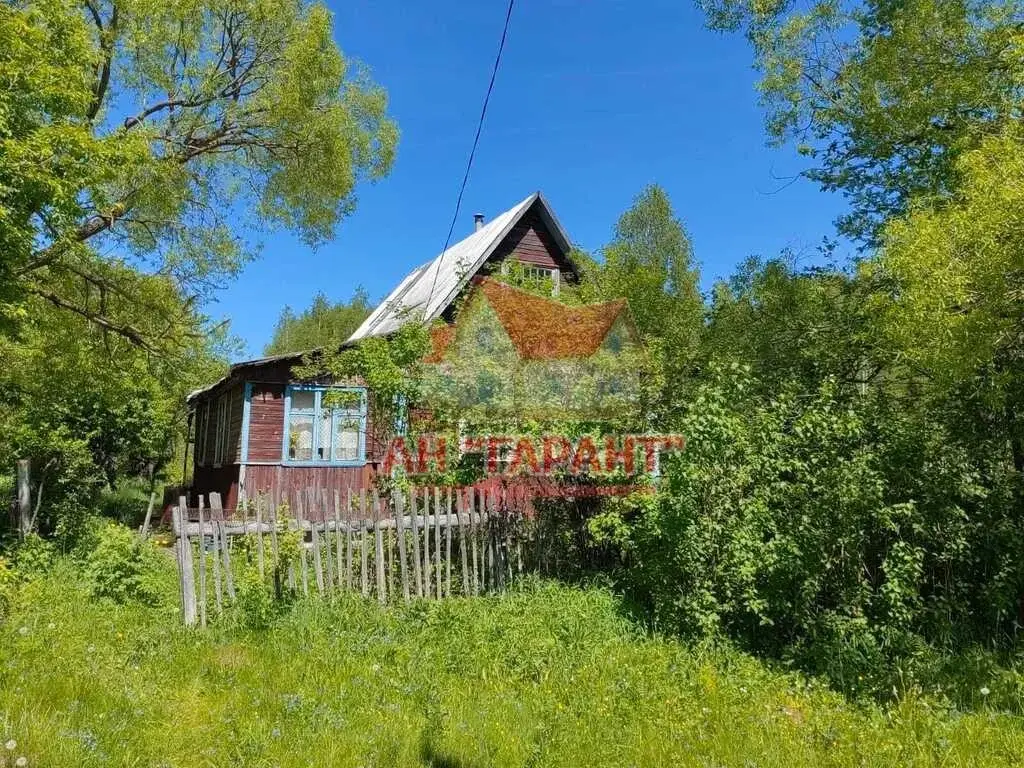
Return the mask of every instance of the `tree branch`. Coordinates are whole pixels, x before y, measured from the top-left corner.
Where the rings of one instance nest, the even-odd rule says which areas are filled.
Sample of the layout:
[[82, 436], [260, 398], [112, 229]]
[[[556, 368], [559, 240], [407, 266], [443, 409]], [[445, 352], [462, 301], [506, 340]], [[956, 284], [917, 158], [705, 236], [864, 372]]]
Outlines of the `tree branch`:
[[113, 6], [109, 25], [105, 28], [98, 10], [91, 0], [86, 0], [86, 5], [99, 31], [101, 49], [103, 53], [103, 59], [99, 69], [98, 79], [93, 88], [93, 99], [86, 114], [90, 122], [98, 115], [109, 86], [118, 18], [118, 12], [116, 4]]
[[111, 332], [121, 336], [147, 351], [152, 353], [156, 351], [147, 340], [142, 332], [130, 326], [117, 324], [104, 317], [100, 314], [78, 306], [64, 299], [55, 293], [41, 288], [29, 287], [29, 292], [46, 300], [60, 308], [68, 310], [86, 319]]

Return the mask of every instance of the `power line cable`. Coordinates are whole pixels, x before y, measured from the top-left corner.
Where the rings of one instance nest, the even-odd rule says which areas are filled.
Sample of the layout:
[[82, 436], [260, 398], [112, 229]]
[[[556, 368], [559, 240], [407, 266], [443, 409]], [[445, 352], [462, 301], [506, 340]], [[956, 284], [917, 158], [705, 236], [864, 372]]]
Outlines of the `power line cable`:
[[504, 49], [515, 0], [509, 0], [502, 33], [485, 98], [483, 104], [470, 154], [462, 181], [450, 227], [434, 273], [432, 284], [424, 310], [428, 309], [433, 296], [444, 255], [448, 248], [461, 207], [463, 197], [481, 134], [482, 128]]

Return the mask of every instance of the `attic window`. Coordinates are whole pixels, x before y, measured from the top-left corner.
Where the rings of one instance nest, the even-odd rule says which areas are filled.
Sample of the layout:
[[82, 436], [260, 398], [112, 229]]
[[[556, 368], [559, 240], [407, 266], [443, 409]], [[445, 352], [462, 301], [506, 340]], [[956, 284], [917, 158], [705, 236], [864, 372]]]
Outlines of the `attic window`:
[[521, 262], [517, 262], [514, 271], [508, 260], [501, 263], [501, 274], [507, 277], [511, 275], [513, 284], [518, 283], [523, 287], [536, 288], [547, 284], [551, 286], [551, 296], [558, 296], [560, 287], [560, 269], [552, 268]]
[[285, 434], [283, 462], [293, 464], [360, 465], [365, 463], [365, 440], [367, 411], [366, 394], [364, 388], [318, 387], [294, 386], [286, 390]]
[[539, 280], [552, 278], [554, 270], [548, 268], [530, 265], [524, 268], [524, 273], [527, 278]]

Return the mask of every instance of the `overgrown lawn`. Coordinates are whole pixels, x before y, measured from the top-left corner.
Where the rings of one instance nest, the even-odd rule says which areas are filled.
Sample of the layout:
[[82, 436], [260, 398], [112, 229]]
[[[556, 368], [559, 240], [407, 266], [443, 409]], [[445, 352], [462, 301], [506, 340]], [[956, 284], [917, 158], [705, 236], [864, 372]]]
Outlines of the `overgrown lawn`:
[[119, 605], [93, 600], [75, 567], [62, 562], [51, 575], [23, 586], [0, 630], [0, 740], [17, 742], [13, 750], [2, 750], [9, 766], [22, 755], [30, 766], [649, 766], [1012, 765], [1024, 755], [1024, 728], [1017, 717], [987, 712], [956, 713], [916, 699], [885, 710], [869, 705], [854, 705], [820, 685], [774, 671], [737, 651], [699, 650], [643, 635], [623, 619], [611, 594], [540, 583], [502, 597], [424, 603], [386, 610], [357, 598], [299, 603], [264, 630], [247, 630], [227, 621], [204, 632], [181, 629], [169, 594], [166, 609]]

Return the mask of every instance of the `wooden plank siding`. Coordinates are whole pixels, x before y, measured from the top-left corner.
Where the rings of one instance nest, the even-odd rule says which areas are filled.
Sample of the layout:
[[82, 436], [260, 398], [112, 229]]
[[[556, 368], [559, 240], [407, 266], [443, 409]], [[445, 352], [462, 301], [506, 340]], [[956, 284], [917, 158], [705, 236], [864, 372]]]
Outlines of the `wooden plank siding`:
[[253, 382], [251, 388], [247, 463], [256, 462], [269, 462], [280, 463], [282, 459], [284, 427], [285, 401], [284, 397], [285, 383]]
[[510, 231], [488, 260], [489, 264], [496, 265], [509, 257], [524, 263], [552, 269], [559, 269], [567, 275], [575, 273], [537, 211], [531, 209]]
[[341, 499], [347, 500], [349, 491], [356, 495], [361, 489], [370, 487], [375, 473], [374, 469], [369, 463], [364, 466], [347, 467], [327, 466], [249, 465], [245, 467], [245, 493], [248, 498], [264, 495], [276, 505], [287, 502], [295, 511], [294, 500], [300, 494], [306, 494], [310, 488], [315, 491], [315, 498], [321, 499], [326, 490], [329, 499], [334, 499], [334, 491], [339, 491]]
[[242, 440], [242, 431], [244, 411], [245, 388], [243, 384], [239, 384], [230, 390], [231, 395], [228, 430], [228, 442], [224, 458], [224, 464], [235, 464], [241, 460]]
[[190, 496], [194, 504], [196, 494], [207, 495], [212, 492], [220, 493], [225, 508], [232, 509], [237, 505], [238, 495], [239, 465], [231, 464], [220, 467], [206, 466], [195, 466]]

